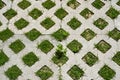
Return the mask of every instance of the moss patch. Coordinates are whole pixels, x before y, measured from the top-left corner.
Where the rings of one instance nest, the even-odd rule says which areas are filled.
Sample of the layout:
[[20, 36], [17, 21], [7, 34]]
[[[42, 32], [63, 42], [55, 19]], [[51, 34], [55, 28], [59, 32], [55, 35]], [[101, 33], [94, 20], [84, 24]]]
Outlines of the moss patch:
[[25, 34], [28, 39], [32, 41], [33, 41], [38, 38], [41, 34], [38, 30], [34, 29], [32, 29], [32, 30], [26, 33]]
[[9, 59], [5, 53], [1, 50], [0, 51], [0, 66], [4, 65], [7, 61], [8, 62]]
[[86, 62], [86, 64], [90, 66], [90, 67], [94, 65], [98, 60], [98, 56], [97, 58], [93, 53], [89, 52], [81, 59], [85, 62]]
[[74, 80], [77, 80], [81, 78], [79, 77], [81, 77], [84, 75], [84, 71], [81, 69], [76, 65], [75, 65], [67, 72], [70, 77]]
[[54, 2], [50, 0], [46, 0], [46, 1], [42, 3], [43, 7], [44, 7], [49, 10], [50, 9], [56, 5], [55, 2]]
[[9, 47], [11, 48], [13, 52], [17, 54], [18, 53], [25, 48], [25, 46], [19, 39], [11, 43]]
[[106, 65], [104, 65], [98, 72], [99, 75], [106, 80], [110, 80], [115, 76], [116, 72]]
[[67, 4], [67, 5], [73, 9], [75, 9], [81, 4], [77, 1], [75, 0], [69, 0]]
[[22, 73], [22, 71], [15, 65], [14, 65], [11, 67], [7, 69], [9, 70], [5, 71], [5, 75], [11, 80], [16, 80]]
[[96, 35], [96, 33], [91, 30], [89, 28], [87, 29], [80, 35], [84, 38], [88, 41], [89, 41], [95, 37]]
[[86, 8], [80, 12], [80, 15], [84, 17], [86, 19], [90, 18], [94, 13], [87, 8]]
[[53, 45], [50, 41], [46, 40], [45, 40], [41, 42], [38, 46], [39, 49], [43, 52], [47, 54], [48, 52], [52, 50], [54, 46]]
[[47, 18], [40, 23], [44, 28], [48, 30], [49, 29], [56, 24], [55, 23], [55, 22], [49, 18]]
[[107, 23], [104, 19], [100, 18], [96, 20], [96, 22], [95, 20], [93, 24], [97, 27], [102, 30], [108, 25], [108, 21]]
[[53, 72], [49, 67], [45, 65], [46, 66], [44, 66], [36, 72], [36, 75], [42, 79], [40, 80], [46, 80], [50, 78], [53, 74]]
[[16, 29], [19, 29], [20, 30], [26, 27], [27, 25], [28, 27], [29, 22], [22, 18], [20, 19], [13, 24], [18, 28]]
[[6, 41], [7, 40], [15, 34], [10, 30], [8, 28], [0, 32], [0, 38], [2, 41]]
[[68, 25], [74, 30], [75, 30], [79, 27], [80, 27], [82, 23], [77, 19], [76, 18], [72, 18], [67, 24]]
[[52, 35], [56, 40], [61, 41], [66, 39], [69, 35], [69, 33], [68, 32], [61, 28], [60, 29], [53, 33]]
[[75, 53], [80, 52], [78, 51], [82, 48], [82, 44], [76, 40], [74, 40], [70, 42], [67, 46], [71, 51]]
[[33, 10], [29, 12], [29, 14], [33, 19], [37, 19], [39, 17], [43, 14], [39, 9], [35, 8]]
[[92, 4], [95, 8], [100, 9], [106, 4], [100, 0], [95, 0]]
[[112, 7], [106, 12], [106, 15], [110, 17], [112, 19], [118, 18], [117, 17], [120, 13], [120, 12], [115, 9]]
[[117, 41], [120, 39], [120, 31], [116, 28], [115, 28], [111, 31], [109, 31], [108, 36]]
[[58, 9], [54, 14], [56, 17], [57, 15], [57, 19], [58, 17], [61, 21], [67, 14], [68, 16], [68, 12], [67, 12], [62, 8]]
[[31, 52], [25, 55], [24, 56], [22, 59], [24, 63], [30, 67], [31, 66], [35, 64], [39, 59], [33, 52]]
[[22, 0], [21, 2], [17, 4], [20, 8], [24, 10], [24, 9], [28, 8], [31, 4], [28, 0]]
[[17, 12], [15, 10], [11, 9], [8, 10], [4, 13], [2, 14], [9, 20], [16, 16], [17, 14]]
[[111, 47], [111, 45], [103, 40], [100, 41], [100, 42], [95, 45], [95, 47], [103, 53], [106, 53]]
[[112, 60], [120, 66], [120, 51], [118, 51], [114, 56], [112, 59]]

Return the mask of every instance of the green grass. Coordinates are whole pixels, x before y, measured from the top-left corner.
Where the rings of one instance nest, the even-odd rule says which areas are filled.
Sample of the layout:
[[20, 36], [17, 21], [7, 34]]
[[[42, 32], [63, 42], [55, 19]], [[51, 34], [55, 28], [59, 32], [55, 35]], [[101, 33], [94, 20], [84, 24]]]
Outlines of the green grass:
[[11, 80], [17, 80], [17, 79], [22, 73], [22, 71], [15, 65], [14, 65], [11, 67], [7, 69], [9, 70], [5, 71], [5, 75]]
[[104, 19], [100, 18], [96, 20], [96, 22], [95, 20], [93, 24], [98, 28], [102, 30], [108, 25], [108, 21], [107, 23]]
[[55, 23], [51, 18], [47, 18], [40, 23], [44, 28], [48, 30], [49, 29], [56, 24]]
[[48, 67], [45, 65], [35, 73], [37, 76], [41, 78], [41, 80], [47, 80], [54, 74], [52, 70]]
[[62, 8], [58, 9], [54, 14], [55, 16], [61, 20], [68, 15], [68, 12], [66, 11]]
[[91, 30], [89, 28], [87, 29], [80, 35], [84, 38], [88, 41], [89, 41], [95, 37], [96, 35], [96, 33]]
[[5, 53], [1, 50], [0, 51], [0, 66], [4, 65], [5, 63], [9, 61], [9, 59]]
[[60, 29], [53, 33], [52, 35], [56, 40], [61, 41], [65, 40], [69, 35], [69, 33], [63, 29], [61, 27]]
[[72, 18], [67, 24], [68, 25], [74, 30], [75, 30], [79, 27], [80, 27], [82, 23], [77, 19], [76, 18]]
[[39, 59], [33, 52], [29, 52], [28, 54], [24, 55], [22, 59], [24, 63], [30, 67], [31, 66], [35, 64]]
[[0, 1], [0, 9], [2, 9], [6, 4], [1, 0]]
[[25, 9], [27, 8], [32, 4], [28, 1], [30, 0], [22, 0], [21, 2], [17, 4], [20, 8], [24, 10]]
[[20, 30], [26, 27], [27, 25], [28, 27], [29, 22], [24, 19], [25, 18], [20, 18], [19, 20], [14, 23], [14, 24], [17, 28], [18, 29]]
[[95, 0], [92, 4], [95, 8], [100, 9], [106, 4], [100, 0]]
[[86, 8], [80, 12], [80, 15], [84, 17], [86, 19], [90, 18], [94, 13], [87, 8]]
[[35, 29], [30, 30], [29, 32], [25, 33], [25, 35], [29, 40], [33, 41], [37, 39], [41, 34], [38, 30], [34, 28]]
[[67, 50], [62, 47], [64, 46], [60, 44], [58, 45], [57, 46], [56, 51], [54, 56], [52, 57], [52, 61], [57, 65], [60, 67], [65, 64], [68, 60], [68, 57], [66, 55]]
[[54, 2], [50, 0], [46, 0], [46, 1], [42, 3], [42, 6], [47, 9], [49, 10], [50, 9], [56, 5], [55, 2]]
[[84, 75], [84, 71], [81, 69], [76, 65], [75, 65], [67, 72], [70, 77], [74, 80], [79, 80], [81, 76], [82, 77]]
[[63, 57], [62, 55], [62, 57], [58, 59], [58, 57], [57, 56], [53, 56], [52, 60], [56, 65], [61, 66], [65, 64], [68, 60], [69, 58], [68, 57], [64, 55]]
[[78, 1], [74, 0], [69, 0], [67, 4], [67, 6], [71, 7], [72, 9], [76, 9], [80, 4]]
[[103, 53], [106, 53], [111, 47], [111, 45], [103, 40], [102, 40], [94, 46], [96, 47], [96, 48]]
[[32, 18], [36, 20], [38, 18], [43, 14], [39, 9], [35, 8], [33, 10], [29, 12], [29, 14]]
[[115, 28], [111, 31], [109, 31], [108, 36], [117, 41], [120, 39], [120, 31], [116, 28]]
[[11, 8], [11, 9], [8, 10], [4, 13], [2, 14], [9, 20], [16, 16], [17, 14], [17, 12]]
[[90, 67], [94, 65], [98, 60], [98, 56], [97, 58], [93, 53], [89, 52], [81, 59], [85, 62], [86, 62], [86, 64], [90, 66]]
[[17, 54], [18, 53], [25, 48], [25, 46], [19, 39], [13, 42], [9, 45], [9, 49], [10, 47], [14, 53]]
[[83, 47], [81, 43], [76, 40], [74, 40], [70, 42], [67, 46], [73, 53], [75, 53], [79, 52], [79, 50]]
[[120, 12], [115, 9], [112, 7], [106, 12], [106, 15], [110, 17], [112, 19], [113, 19], [117, 18], [120, 13]]
[[120, 0], [116, 3], [118, 6], [120, 6]]
[[106, 65], [104, 65], [98, 72], [99, 75], [105, 80], [113, 80], [111, 79], [115, 76], [116, 72]]
[[49, 41], [47, 40], [45, 40], [41, 42], [38, 46], [38, 47], [42, 52], [46, 53], [46, 54], [54, 48], [53, 44]]
[[0, 26], [2, 26], [2, 22], [0, 20]]
[[120, 51], [119, 51], [113, 56], [112, 60], [117, 64], [120, 66]]
[[8, 28], [0, 32], [0, 40], [4, 41], [3, 42], [7, 40], [15, 34], [10, 30]]

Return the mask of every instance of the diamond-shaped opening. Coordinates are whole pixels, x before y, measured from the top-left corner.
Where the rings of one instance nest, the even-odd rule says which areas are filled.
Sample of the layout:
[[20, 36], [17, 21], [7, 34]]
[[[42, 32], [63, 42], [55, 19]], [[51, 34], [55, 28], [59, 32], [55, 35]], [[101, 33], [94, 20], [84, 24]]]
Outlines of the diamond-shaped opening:
[[116, 3], [118, 6], [120, 6], [120, 0]]
[[46, 0], [46, 1], [42, 3], [43, 7], [44, 7], [49, 10], [50, 9], [56, 5], [55, 2], [54, 2], [50, 0]]
[[108, 36], [117, 41], [120, 39], [120, 31], [116, 28], [115, 28], [111, 31], [109, 31]]
[[80, 27], [82, 23], [77, 19], [76, 18], [72, 18], [67, 24], [68, 25], [74, 30], [75, 30], [79, 27]]
[[8, 62], [9, 59], [5, 53], [1, 50], [0, 51], [0, 66], [4, 65], [7, 61]]
[[39, 59], [33, 52], [29, 52], [28, 54], [24, 55], [22, 59], [24, 63], [30, 67], [31, 66], [35, 64]]
[[98, 57], [96, 57], [93, 53], [89, 52], [81, 59], [85, 62], [85, 63], [91, 67], [92, 66], [98, 61]]
[[106, 15], [110, 17], [112, 19], [113, 19], [117, 18], [120, 13], [120, 12], [115, 9], [112, 7], [106, 12]]
[[54, 46], [53, 45], [50, 41], [46, 40], [45, 40], [41, 42], [38, 46], [39, 49], [43, 52], [47, 54], [48, 52], [52, 50]]
[[71, 0], [66, 4], [73, 9], [75, 9], [81, 4], [76, 0]]
[[37, 39], [41, 34], [38, 30], [34, 29], [32, 29], [32, 30], [26, 33], [25, 34], [25, 35], [29, 40], [33, 41]]
[[29, 14], [33, 19], [37, 19], [39, 17], [43, 14], [39, 9], [35, 8], [33, 10], [29, 12]]
[[25, 48], [25, 46], [19, 39], [11, 43], [9, 47], [11, 48], [13, 52], [17, 54], [18, 53]]
[[53, 33], [52, 35], [56, 40], [61, 41], [66, 39], [69, 35], [69, 33], [68, 32], [61, 28], [60, 29]]
[[2, 26], [2, 22], [0, 20], [0, 26]]
[[70, 42], [67, 46], [73, 53], [75, 53], [79, 52], [79, 50], [83, 47], [81, 43], [76, 40], [74, 40]]
[[120, 51], [119, 51], [113, 56], [112, 60], [117, 64], [120, 66]]
[[51, 18], [47, 18], [40, 23], [44, 28], [48, 30], [49, 29], [56, 24], [55, 23]]
[[11, 19], [18, 14], [17, 13], [15, 10], [11, 9], [8, 10], [4, 13], [2, 14], [9, 20]]
[[94, 13], [87, 8], [86, 8], [80, 12], [80, 15], [84, 17], [86, 19], [90, 18]]
[[84, 71], [81, 69], [76, 65], [75, 65], [67, 72], [70, 77], [74, 80], [77, 80], [81, 78], [79, 77], [81, 77], [84, 75]]
[[8, 28], [0, 32], [0, 38], [2, 41], [6, 41], [7, 40], [15, 34], [10, 30]]
[[61, 66], [65, 64], [68, 60], [68, 57], [64, 55], [60, 58], [59, 59], [56, 55], [54, 56], [53, 56], [52, 60], [56, 65]]
[[96, 22], [95, 20], [93, 24], [97, 27], [102, 30], [108, 25], [108, 21], [107, 23], [104, 19], [100, 18], [96, 20]]
[[95, 0], [92, 4], [95, 8], [100, 9], [106, 4], [100, 0]]
[[36, 72], [36, 75], [42, 79], [40, 80], [46, 80], [50, 78], [54, 73], [48, 66], [44, 65], [43, 67]]
[[66, 16], [68, 15], [68, 12], [67, 12], [62, 8], [59, 9], [54, 13], [55, 17], [56, 15], [58, 19], [59, 18], [61, 20]]
[[28, 26], [29, 22], [22, 18], [20, 19], [13, 24], [17, 27], [17, 29], [21, 30], [20, 29], [26, 28], [24, 27]]
[[7, 69], [9, 70], [5, 71], [5, 75], [11, 80], [16, 80], [22, 73], [22, 71], [15, 65], [14, 65], [11, 67]]
[[102, 40], [94, 46], [96, 47], [96, 48], [103, 53], [106, 53], [111, 47], [111, 45], [105, 41], [103, 40]]
[[91, 30], [89, 28], [87, 29], [80, 35], [84, 38], [88, 41], [89, 41], [95, 37], [96, 35], [96, 33]]
[[115, 76], [116, 72], [109, 67], [110, 66], [104, 65], [98, 72], [99, 75], [106, 80], [110, 80]]
[[24, 9], [28, 8], [31, 4], [28, 0], [23, 0], [17, 4], [20, 8], [24, 10]]
[[6, 4], [1, 0], [0, 1], [0, 9], [2, 9]]

